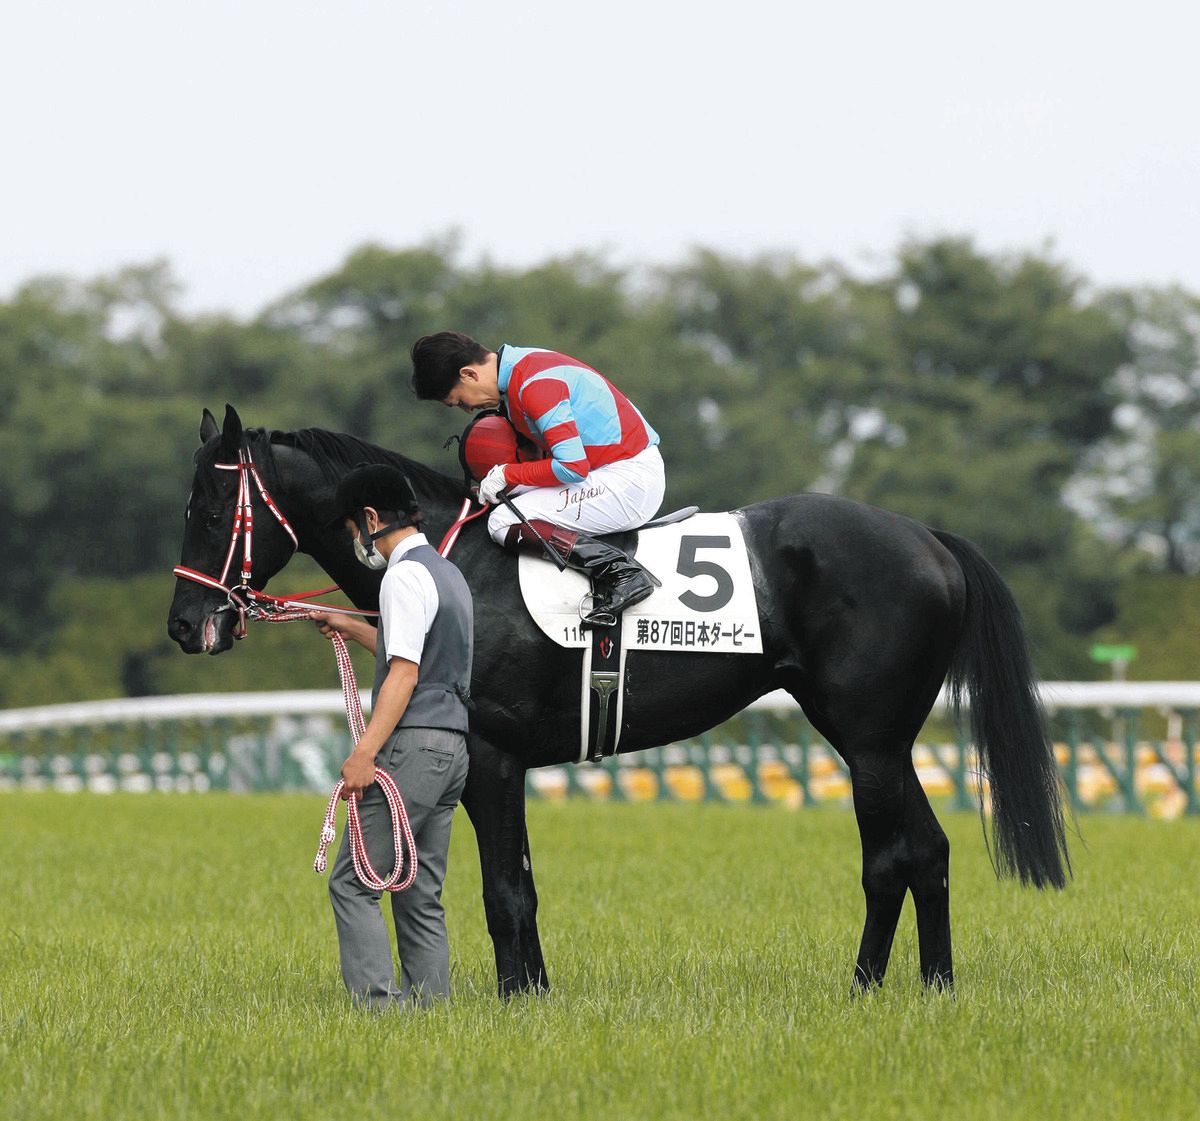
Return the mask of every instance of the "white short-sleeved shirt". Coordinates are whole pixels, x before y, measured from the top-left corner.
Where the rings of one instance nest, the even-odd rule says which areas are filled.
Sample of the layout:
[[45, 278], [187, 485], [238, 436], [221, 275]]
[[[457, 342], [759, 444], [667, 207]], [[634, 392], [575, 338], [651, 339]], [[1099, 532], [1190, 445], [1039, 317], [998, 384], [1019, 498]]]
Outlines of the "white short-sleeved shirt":
[[421, 563], [404, 561], [405, 555], [414, 548], [429, 544], [425, 536], [419, 532], [403, 539], [391, 552], [380, 590], [380, 624], [383, 628], [385, 650], [388, 658], [400, 657], [420, 665], [424, 644], [439, 606], [439, 598], [433, 578], [427, 567]]

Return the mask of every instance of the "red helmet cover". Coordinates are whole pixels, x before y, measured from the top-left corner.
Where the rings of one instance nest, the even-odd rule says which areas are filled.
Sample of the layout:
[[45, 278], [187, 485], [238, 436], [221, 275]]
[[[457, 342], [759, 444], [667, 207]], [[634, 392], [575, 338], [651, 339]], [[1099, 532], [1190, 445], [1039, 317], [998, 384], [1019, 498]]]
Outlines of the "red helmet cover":
[[461, 436], [460, 457], [464, 470], [471, 479], [480, 482], [492, 467], [501, 464], [530, 461], [541, 457], [541, 450], [528, 440], [521, 437], [508, 419], [497, 413], [486, 413], [475, 417]]

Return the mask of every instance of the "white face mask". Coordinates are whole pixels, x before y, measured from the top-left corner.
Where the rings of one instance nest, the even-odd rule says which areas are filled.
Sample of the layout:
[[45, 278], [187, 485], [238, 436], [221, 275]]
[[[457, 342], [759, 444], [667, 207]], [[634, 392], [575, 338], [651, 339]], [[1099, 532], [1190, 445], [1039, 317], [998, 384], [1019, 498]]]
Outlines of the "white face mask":
[[356, 534], [354, 541], [354, 549], [357, 560], [371, 570], [381, 570], [387, 567], [387, 559], [372, 545], [370, 553], [364, 546], [361, 537]]

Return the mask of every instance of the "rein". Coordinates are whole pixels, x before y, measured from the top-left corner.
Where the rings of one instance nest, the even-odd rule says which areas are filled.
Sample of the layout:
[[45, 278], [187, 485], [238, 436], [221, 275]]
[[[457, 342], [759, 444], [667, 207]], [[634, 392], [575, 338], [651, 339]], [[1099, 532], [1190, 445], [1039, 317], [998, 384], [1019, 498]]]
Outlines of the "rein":
[[[292, 543], [293, 556], [298, 548], [298, 536], [263, 484], [249, 448], [241, 447], [238, 464], [213, 464], [218, 469], [239, 471], [238, 487], [232, 535], [220, 576], [214, 577], [182, 565], [174, 566], [173, 575], [225, 593], [228, 601], [218, 611], [236, 611], [239, 619], [233, 631], [235, 639], [245, 638], [248, 620], [278, 623], [309, 619], [312, 610], [349, 615], [376, 616], [376, 612], [312, 602], [313, 597], [341, 590], [336, 585], [279, 598], [251, 587], [253, 552], [253, 515], [251, 482]], [[371, 891], [401, 892], [412, 885], [418, 869], [417, 852], [407, 811], [397, 784], [385, 770], [375, 767], [375, 778], [389, 804], [392, 820], [395, 860], [392, 873], [386, 878], [380, 877], [370, 862], [360, 822], [357, 796], [347, 797], [347, 826], [356, 877]], [[359, 742], [366, 728], [352, 662], [343, 636], [335, 630], [331, 635], [346, 710], [347, 722], [355, 745]], [[332, 791], [323, 822], [314, 870], [321, 874], [327, 867], [326, 849], [336, 836], [334, 821], [337, 803], [346, 784], [340, 778]], [[438, 547], [439, 554], [447, 557], [464, 525], [488, 511], [486, 505], [471, 514], [472, 499], [468, 497]], [[239, 540], [243, 543], [239, 584], [231, 586], [227, 582]], [[409, 853], [408, 872], [401, 880], [404, 869], [402, 843]]]
[[488, 508], [485, 504], [477, 511], [473, 513], [469, 513], [474, 501], [470, 496], [464, 499], [458, 517], [447, 531], [438, 547], [437, 552], [445, 558], [457, 540], [463, 526], [487, 512]]

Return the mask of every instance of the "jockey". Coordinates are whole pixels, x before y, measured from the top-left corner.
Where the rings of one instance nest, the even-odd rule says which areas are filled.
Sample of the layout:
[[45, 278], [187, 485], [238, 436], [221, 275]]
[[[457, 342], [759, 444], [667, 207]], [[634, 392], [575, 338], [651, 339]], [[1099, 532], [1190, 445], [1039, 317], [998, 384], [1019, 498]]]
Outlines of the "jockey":
[[495, 506], [488, 519], [489, 536], [509, 552], [541, 552], [541, 543], [509, 508], [499, 504], [501, 492], [506, 492], [537, 532], [569, 565], [592, 579], [595, 597], [592, 610], [583, 619], [584, 626], [610, 625], [622, 610], [649, 597], [656, 583], [651, 575], [628, 554], [592, 536], [635, 529], [655, 516], [665, 493], [665, 477], [658, 436], [635, 406], [602, 375], [575, 358], [549, 350], [502, 345], [495, 353], [461, 332], [441, 332], [419, 338], [412, 348], [413, 388], [417, 396], [469, 412], [499, 407], [518, 431], [548, 454], [542, 460], [495, 465], [480, 482], [479, 499]]

